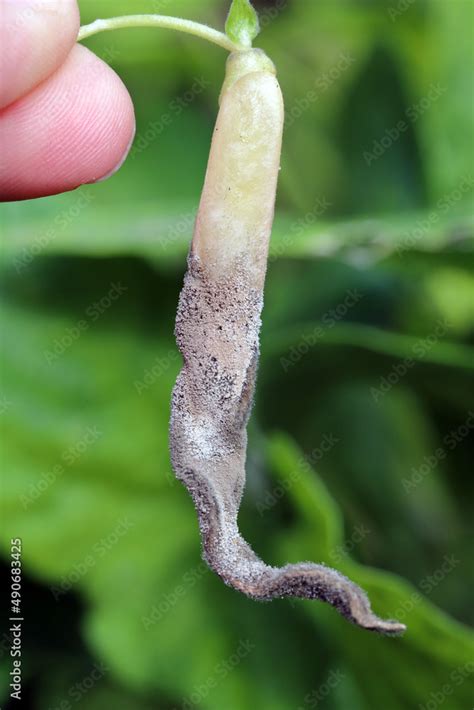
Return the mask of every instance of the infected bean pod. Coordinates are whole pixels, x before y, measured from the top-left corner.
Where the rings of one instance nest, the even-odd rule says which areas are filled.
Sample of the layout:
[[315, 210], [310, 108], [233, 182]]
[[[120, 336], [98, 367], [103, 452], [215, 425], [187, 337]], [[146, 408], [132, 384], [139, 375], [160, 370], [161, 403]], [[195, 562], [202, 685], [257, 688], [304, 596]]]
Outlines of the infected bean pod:
[[365, 593], [342, 574], [323, 565], [306, 562], [274, 568], [261, 561], [239, 533], [237, 519], [245, 482], [245, 465], [247, 442], [246, 426], [250, 415], [257, 369], [263, 292], [279, 168], [284, 114], [283, 101], [273, 65], [261, 50], [252, 49], [233, 53], [229, 58], [206, 176], [188, 260], [188, 269], [180, 297], [175, 332], [184, 363], [173, 392], [170, 432], [172, 463], [177, 477], [190, 492], [197, 510], [205, 560], [225, 583], [252, 598], [262, 600], [290, 596], [327, 601], [351, 621], [367, 629], [389, 634], [402, 633], [405, 628], [402, 623], [380, 620], [372, 611]]

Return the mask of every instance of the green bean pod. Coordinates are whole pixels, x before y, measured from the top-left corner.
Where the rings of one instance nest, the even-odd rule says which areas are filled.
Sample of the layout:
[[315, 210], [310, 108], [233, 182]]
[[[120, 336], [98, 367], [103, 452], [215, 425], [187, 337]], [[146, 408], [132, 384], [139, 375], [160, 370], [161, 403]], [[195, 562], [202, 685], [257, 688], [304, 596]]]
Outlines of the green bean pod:
[[173, 393], [170, 432], [172, 462], [177, 478], [185, 484], [193, 498], [198, 513], [204, 556], [210, 567], [229, 585], [255, 599], [265, 600], [285, 596], [319, 599], [330, 603], [351, 621], [369, 630], [394, 634], [403, 632], [404, 625], [394, 621], [383, 621], [374, 614], [363, 591], [340, 573], [326, 566], [307, 562], [274, 568], [261, 561], [238, 532], [237, 517], [245, 484], [246, 428], [252, 404], [258, 359], [263, 291], [279, 169], [284, 116], [283, 101], [273, 65], [262, 51], [253, 49], [230, 54], [188, 263], [188, 269], [179, 303], [175, 333], [184, 363]]

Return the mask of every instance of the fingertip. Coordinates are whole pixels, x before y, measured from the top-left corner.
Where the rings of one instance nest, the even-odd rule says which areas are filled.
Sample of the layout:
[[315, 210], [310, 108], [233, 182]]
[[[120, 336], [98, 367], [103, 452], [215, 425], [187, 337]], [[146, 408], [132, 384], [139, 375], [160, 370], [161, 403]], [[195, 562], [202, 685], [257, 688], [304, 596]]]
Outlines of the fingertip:
[[127, 159], [135, 138], [136, 132], [136, 124], [134, 119], [132, 131], [129, 141], [123, 154], [118, 163], [103, 176], [97, 179], [94, 179], [87, 184], [95, 184], [100, 183], [106, 181], [115, 175], [122, 167]]
[[76, 42], [80, 24], [79, 10], [76, 0], [20, 0], [0, 0], [1, 23], [0, 28], [0, 74], [2, 78], [0, 86], [0, 108], [4, 108], [25, 95], [54, 72], [64, 61]]
[[83, 184], [96, 182], [113, 174], [124, 161], [132, 143], [135, 131], [135, 120], [132, 100], [124, 84], [114, 71], [85, 47], [76, 45], [61, 68], [30, 94], [6, 109], [0, 118], [4, 158], [0, 173], [0, 193], [3, 200], [15, 200], [50, 195], [74, 189]]
[[133, 102], [125, 85], [116, 72], [92, 52], [81, 45], [75, 46], [68, 71], [67, 84], [79, 87], [76, 97], [75, 105], [70, 105], [66, 112], [61, 127], [67, 134], [75, 131], [76, 140], [70, 139], [72, 145], [75, 149], [75, 164], [71, 166], [71, 177], [80, 184], [90, 184], [103, 181], [113, 176], [125, 162], [135, 137], [136, 126]]

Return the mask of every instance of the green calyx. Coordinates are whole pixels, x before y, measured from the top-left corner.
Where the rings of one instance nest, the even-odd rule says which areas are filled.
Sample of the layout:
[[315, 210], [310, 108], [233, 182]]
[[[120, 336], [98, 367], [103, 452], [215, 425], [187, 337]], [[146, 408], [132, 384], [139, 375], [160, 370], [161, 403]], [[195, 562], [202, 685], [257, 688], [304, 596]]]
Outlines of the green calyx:
[[249, 0], [233, 0], [227, 19], [225, 26], [226, 35], [237, 45], [244, 48], [251, 48], [253, 41], [258, 34], [260, 30], [259, 22], [257, 13]]

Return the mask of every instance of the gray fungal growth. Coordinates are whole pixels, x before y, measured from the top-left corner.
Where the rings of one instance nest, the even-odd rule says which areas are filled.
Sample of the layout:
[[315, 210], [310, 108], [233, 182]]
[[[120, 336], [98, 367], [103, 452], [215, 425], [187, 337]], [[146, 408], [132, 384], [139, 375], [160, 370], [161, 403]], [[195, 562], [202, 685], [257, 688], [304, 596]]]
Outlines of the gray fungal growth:
[[198, 514], [204, 559], [226, 584], [256, 600], [267, 600], [289, 596], [326, 601], [352, 622], [366, 629], [392, 635], [402, 633], [406, 627], [398, 622], [381, 620], [372, 611], [366, 595], [360, 588], [338, 572], [323, 565], [306, 562], [274, 568], [261, 561], [239, 533], [237, 519], [245, 482], [245, 463], [247, 442], [246, 427], [252, 404], [259, 349], [259, 334], [263, 301], [261, 291], [254, 289], [244, 258], [237, 260], [221, 281], [212, 276], [217, 270], [208, 271], [191, 249], [184, 286], [180, 297], [176, 326], [176, 339], [185, 362], [172, 395], [171, 442], [172, 462], [177, 478], [184, 483], [192, 497]]

